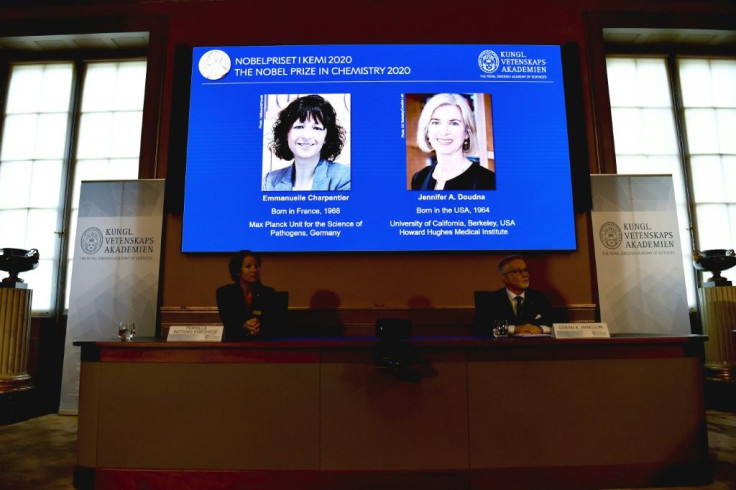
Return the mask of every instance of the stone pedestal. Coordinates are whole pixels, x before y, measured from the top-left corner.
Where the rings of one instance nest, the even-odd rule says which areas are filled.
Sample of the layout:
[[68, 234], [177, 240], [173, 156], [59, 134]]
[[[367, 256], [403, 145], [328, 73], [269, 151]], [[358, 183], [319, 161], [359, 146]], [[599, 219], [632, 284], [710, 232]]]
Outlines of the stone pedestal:
[[710, 338], [705, 344], [706, 367], [712, 377], [723, 381], [736, 382], [736, 348], [732, 331], [736, 326], [736, 286], [721, 286], [719, 287], [704, 287], [699, 290], [703, 328], [703, 333]]
[[0, 287], [0, 393], [23, 390], [32, 389], [31, 379], [27, 372], [27, 366], [29, 346], [32, 290], [26, 289]]

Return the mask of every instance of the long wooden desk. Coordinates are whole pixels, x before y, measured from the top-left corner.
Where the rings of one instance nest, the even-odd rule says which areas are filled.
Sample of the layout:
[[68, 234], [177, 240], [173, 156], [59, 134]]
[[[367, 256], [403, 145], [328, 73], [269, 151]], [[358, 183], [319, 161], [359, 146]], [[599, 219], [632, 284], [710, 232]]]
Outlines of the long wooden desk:
[[506, 339], [497, 340], [468, 337], [413, 338], [407, 344], [416, 357], [414, 365], [398, 372], [376, 367], [376, 338], [287, 339], [244, 343], [170, 343], [155, 340], [75, 342], [82, 350], [76, 482], [78, 488], [230, 488], [369, 489], [592, 488], [698, 484], [710, 481], [703, 390], [702, 337], [629, 337], [600, 340]]

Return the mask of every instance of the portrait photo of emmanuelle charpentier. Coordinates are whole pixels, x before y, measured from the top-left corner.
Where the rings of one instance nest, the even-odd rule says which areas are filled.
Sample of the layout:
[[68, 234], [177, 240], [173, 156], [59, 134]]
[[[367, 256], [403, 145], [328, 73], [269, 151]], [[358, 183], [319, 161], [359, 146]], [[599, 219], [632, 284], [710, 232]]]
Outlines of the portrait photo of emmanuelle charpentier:
[[490, 94], [478, 93], [438, 93], [434, 94], [405, 94], [407, 127], [406, 143], [407, 149], [407, 190], [494, 190], [496, 186], [495, 177], [495, 167]]
[[262, 179], [262, 191], [351, 191], [350, 140], [350, 94], [308, 94], [304, 95], [266, 95], [264, 130], [264, 151]]

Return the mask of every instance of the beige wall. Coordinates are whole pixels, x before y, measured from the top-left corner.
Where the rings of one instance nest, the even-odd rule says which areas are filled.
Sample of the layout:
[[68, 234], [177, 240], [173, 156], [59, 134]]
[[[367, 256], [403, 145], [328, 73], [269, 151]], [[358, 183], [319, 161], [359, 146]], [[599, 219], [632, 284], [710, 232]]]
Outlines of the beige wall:
[[[497, 288], [503, 286], [495, 267], [502, 254], [458, 253], [436, 254], [308, 254], [266, 255], [263, 260], [262, 279], [264, 283], [290, 292], [291, 307], [346, 308], [386, 307], [394, 308], [457, 307], [472, 306], [474, 290]], [[169, 215], [167, 222], [163, 307], [213, 306], [215, 287], [230, 281], [227, 269], [228, 255], [193, 255], [180, 253], [181, 233], [181, 217]], [[591, 270], [588, 255], [587, 220], [582, 213], [577, 219], [579, 251], [573, 252], [527, 254], [534, 286], [549, 290], [555, 305], [586, 304], [592, 301], [590, 278]]]

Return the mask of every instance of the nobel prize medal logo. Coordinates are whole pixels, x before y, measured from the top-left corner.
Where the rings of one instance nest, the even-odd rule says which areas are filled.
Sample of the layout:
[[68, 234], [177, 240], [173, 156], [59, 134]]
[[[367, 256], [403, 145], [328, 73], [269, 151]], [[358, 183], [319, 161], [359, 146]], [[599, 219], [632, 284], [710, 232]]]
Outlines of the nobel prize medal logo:
[[89, 255], [96, 254], [102, 246], [103, 242], [103, 232], [98, 228], [94, 227], [90, 227], [83, 232], [80, 243], [82, 250]]
[[214, 49], [208, 51], [200, 58], [198, 66], [201, 75], [209, 80], [217, 80], [221, 79], [229, 73], [231, 66], [231, 61], [227, 53], [221, 50]]
[[599, 235], [601, 242], [607, 249], [616, 249], [622, 244], [622, 232], [618, 225], [612, 222], [606, 222], [600, 227]]
[[490, 50], [483, 50], [478, 57], [478, 64], [481, 70], [486, 73], [493, 73], [499, 68], [500, 62], [498, 55], [494, 51]]

